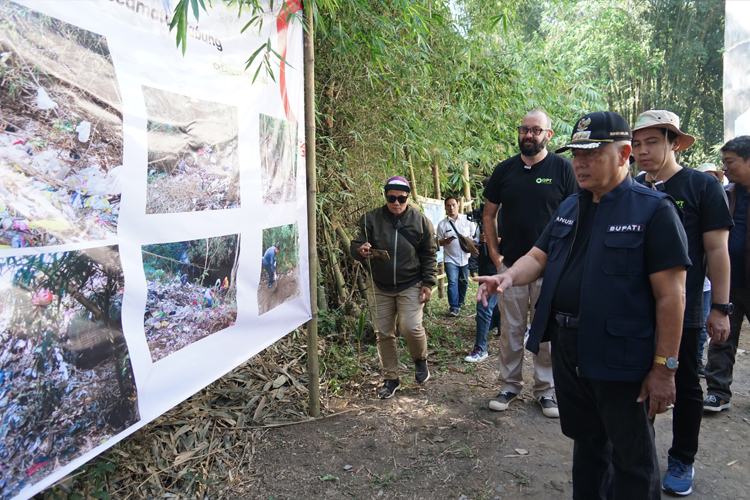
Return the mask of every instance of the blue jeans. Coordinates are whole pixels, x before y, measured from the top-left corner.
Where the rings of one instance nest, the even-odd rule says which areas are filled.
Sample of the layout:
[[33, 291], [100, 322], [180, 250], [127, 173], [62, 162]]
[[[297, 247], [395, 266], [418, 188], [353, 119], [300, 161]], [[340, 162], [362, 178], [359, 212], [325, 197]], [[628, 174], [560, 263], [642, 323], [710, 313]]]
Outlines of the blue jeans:
[[268, 280], [269, 284], [273, 284], [274, 283], [275, 265], [273, 264], [269, 264], [263, 263], [263, 265], [268, 275]]
[[703, 363], [703, 357], [705, 345], [707, 341], [708, 337], [706, 328], [705, 323], [710, 312], [710, 308], [711, 304], [712, 294], [711, 290], [703, 291], [703, 321], [700, 339], [699, 352], [699, 364], [702, 365]]
[[493, 327], [492, 323], [493, 313], [497, 307], [498, 295], [494, 294], [488, 298], [488, 307], [485, 308], [481, 302], [476, 302], [476, 336], [475, 347], [485, 351], [487, 350], [487, 337], [489, 332]]
[[448, 281], [448, 299], [450, 310], [458, 310], [460, 306], [464, 303], [466, 293], [468, 286], [468, 280], [469, 272], [468, 265], [464, 266], [458, 266], [452, 263], [444, 262], [445, 269]]

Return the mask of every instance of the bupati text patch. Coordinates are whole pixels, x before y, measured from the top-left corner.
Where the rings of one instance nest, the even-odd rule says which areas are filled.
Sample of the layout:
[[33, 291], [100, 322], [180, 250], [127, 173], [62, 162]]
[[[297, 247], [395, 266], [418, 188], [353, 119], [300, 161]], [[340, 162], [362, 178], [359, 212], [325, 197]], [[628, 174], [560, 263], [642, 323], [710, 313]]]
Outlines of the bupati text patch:
[[607, 232], [643, 232], [644, 228], [643, 224], [625, 224], [621, 225], [609, 225]]

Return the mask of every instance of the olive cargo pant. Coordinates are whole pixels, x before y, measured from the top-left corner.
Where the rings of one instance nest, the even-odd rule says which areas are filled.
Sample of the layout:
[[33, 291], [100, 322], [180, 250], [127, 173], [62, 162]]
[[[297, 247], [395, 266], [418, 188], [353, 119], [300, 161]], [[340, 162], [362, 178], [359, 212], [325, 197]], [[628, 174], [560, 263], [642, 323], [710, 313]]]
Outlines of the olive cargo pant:
[[377, 346], [384, 379], [398, 379], [398, 366], [396, 328], [398, 318], [398, 329], [408, 345], [412, 360], [427, 359], [427, 345], [426, 334], [422, 323], [423, 319], [423, 305], [418, 301], [421, 290], [421, 282], [401, 292], [386, 292], [374, 287], [374, 295], [376, 304], [372, 307], [376, 324]]

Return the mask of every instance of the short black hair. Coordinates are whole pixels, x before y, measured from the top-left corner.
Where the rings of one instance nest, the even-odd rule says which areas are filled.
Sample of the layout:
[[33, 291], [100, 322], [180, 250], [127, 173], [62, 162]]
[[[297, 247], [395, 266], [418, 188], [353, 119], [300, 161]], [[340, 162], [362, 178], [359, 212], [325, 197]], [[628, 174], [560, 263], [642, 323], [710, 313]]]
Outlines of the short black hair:
[[730, 140], [720, 148], [721, 153], [728, 152], [732, 152], [746, 161], [750, 158], [750, 136], [746, 135], [742, 135]]
[[444, 201], [444, 204], [447, 205], [447, 202], [452, 199], [456, 201], [457, 205], [458, 203], [458, 199], [452, 196], [448, 196]]
[[483, 178], [482, 182], [481, 182], [483, 187], [487, 187], [487, 184], [488, 186], [490, 180], [490, 176]]
[[659, 128], [662, 130], [662, 134], [666, 136], [667, 139], [670, 144], [674, 142], [677, 138], [678, 134], [670, 129], [664, 128]]

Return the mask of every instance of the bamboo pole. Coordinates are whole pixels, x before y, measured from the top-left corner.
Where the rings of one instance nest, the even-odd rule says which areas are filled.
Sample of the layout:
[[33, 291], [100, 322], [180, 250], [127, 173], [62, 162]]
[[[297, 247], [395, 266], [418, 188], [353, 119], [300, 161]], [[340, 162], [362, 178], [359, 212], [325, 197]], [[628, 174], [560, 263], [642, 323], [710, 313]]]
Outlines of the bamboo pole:
[[[439, 171], [437, 163], [433, 161], [432, 166], [434, 185], [434, 199], [441, 200], [441, 194], [439, 178]], [[444, 278], [439, 277], [437, 281], [438, 293], [438, 298], [443, 298], [445, 294], [444, 289]], [[444, 268], [444, 263], [440, 262], [437, 266], [437, 270], [438, 276], [444, 276], [445, 271]]]
[[305, 2], [305, 29], [303, 33], [304, 65], [304, 101], [305, 115], [307, 204], [308, 232], [309, 287], [310, 293], [311, 318], [307, 324], [307, 369], [308, 375], [309, 415], [316, 418], [320, 412], [319, 384], [318, 335], [317, 278], [318, 259], [317, 252], [317, 241], [316, 206], [317, 190], [315, 146], [316, 142], [315, 117], [315, 103], [313, 10], [310, 2]]
[[341, 271], [335, 254], [335, 250], [331, 238], [327, 229], [324, 229], [324, 236], [327, 248], [327, 251], [331, 267], [333, 272], [337, 296], [338, 294], [337, 300], [339, 304], [343, 303], [348, 295], [344, 281], [343, 275]]
[[464, 195], [462, 199], [461, 213], [465, 213], [466, 210], [471, 209], [472, 205], [471, 188], [470, 182], [469, 167], [468, 162], [464, 162], [463, 167], [463, 179]]
[[409, 170], [410, 176], [411, 190], [416, 193], [417, 193], [416, 186], [416, 181], [413, 166], [412, 158], [411, 153], [408, 158], [409, 162]]

